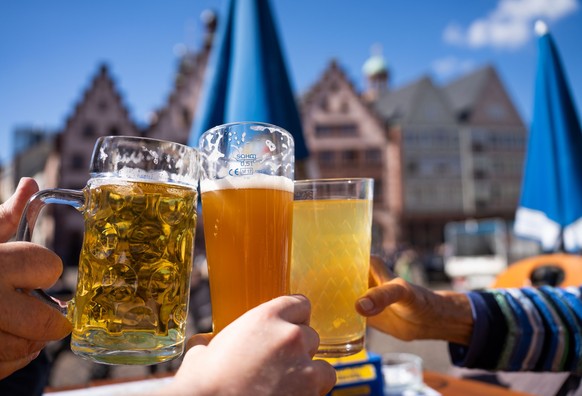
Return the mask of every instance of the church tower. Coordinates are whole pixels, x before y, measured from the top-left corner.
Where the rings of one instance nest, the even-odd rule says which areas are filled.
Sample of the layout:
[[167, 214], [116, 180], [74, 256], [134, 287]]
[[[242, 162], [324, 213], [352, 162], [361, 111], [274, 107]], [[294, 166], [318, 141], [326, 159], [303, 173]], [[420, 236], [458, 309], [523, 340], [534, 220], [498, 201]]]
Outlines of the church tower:
[[382, 48], [378, 43], [372, 47], [370, 58], [363, 64], [362, 71], [366, 77], [368, 85], [363, 94], [363, 98], [368, 101], [372, 102], [379, 98], [382, 94], [387, 91], [389, 86], [390, 72], [388, 68], [387, 63], [382, 54]]

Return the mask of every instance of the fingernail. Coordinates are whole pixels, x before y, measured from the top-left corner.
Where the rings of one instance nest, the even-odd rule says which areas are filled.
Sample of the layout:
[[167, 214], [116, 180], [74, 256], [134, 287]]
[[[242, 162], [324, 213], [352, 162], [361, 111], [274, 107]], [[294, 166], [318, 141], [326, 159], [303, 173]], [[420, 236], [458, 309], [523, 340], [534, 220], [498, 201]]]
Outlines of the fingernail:
[[28, 356], [29, 361], [33, 361], [34, 360], [40, 355], [41, 351], [37, 351], [33, 353]]
[[374, 304], [372, 300], [368, 298], [363, 298], [357, 301], [360, 307], [363, 311], [369, 312], [373, 310], [374, 306]]

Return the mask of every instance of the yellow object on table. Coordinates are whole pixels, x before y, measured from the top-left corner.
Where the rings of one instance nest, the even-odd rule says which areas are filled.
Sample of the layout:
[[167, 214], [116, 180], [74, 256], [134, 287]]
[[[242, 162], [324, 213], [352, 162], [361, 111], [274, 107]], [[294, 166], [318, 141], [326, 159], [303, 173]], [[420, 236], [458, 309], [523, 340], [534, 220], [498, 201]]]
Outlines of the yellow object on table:
[[330, 363], [336, 368], [337, 380], [335, 387], [328, 393], [328, 396], [379, 396], [383, 394], [383, 384], [381, 368], [381, 360], [380, 356], [369, 352], [365, 349], [355, 354], [350, 356], [338, 358], [327, 358], [321, 359]]

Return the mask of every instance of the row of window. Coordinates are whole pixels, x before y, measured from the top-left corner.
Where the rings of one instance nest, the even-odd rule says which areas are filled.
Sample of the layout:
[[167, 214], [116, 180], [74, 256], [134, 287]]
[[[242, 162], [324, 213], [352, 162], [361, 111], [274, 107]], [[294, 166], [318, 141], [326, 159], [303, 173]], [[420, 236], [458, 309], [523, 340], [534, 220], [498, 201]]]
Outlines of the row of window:
[[526, 136], [522, 131], [518, 130], [495, 131], [484, 129], [461, 130], [457, 129], [440, 129], [439, 128], [422, 130], [414, 129], [405, 129], [403, 132], [403, 146], [407, 149], [428, 149], [432, 150], [440, 148], [458, 150], [460, 146], [460, 133], [467, 133], [471, 142], [471, 149], [475, 152], [479, 152], [488, 150], [505, 151], [518, 151], [524, 149], [526, 142]]
[[315, 128], [315, 136], [319, 138], [326, 138], [355, 137], [359, 136], [358, 125], [354, 123], [347, 123], [349, 124], [325, 125], [317, 125]]
[[324, 150], [317, 153], [317, 158], [320, 166], [324, 168], [345, 165], [356, 166], [354, 165], [369, 166], [382, 166], [382, 151], [379, 149], [373, 148], [375, 149], [357, 150], [344, 150], [340, 151]]
[[[82, 131], [82, 136], [86, 138], [94, 138], [98, 136], [97, 129], [95, 125], [95, 124], [89, 122], [89, 123], [85, 124]], [[120, 135], [120, 130], [117, 125], [113, 125], [111, 126], [110, 126], [106, 134], [105, 135], [113, 136], [117, 136]]]

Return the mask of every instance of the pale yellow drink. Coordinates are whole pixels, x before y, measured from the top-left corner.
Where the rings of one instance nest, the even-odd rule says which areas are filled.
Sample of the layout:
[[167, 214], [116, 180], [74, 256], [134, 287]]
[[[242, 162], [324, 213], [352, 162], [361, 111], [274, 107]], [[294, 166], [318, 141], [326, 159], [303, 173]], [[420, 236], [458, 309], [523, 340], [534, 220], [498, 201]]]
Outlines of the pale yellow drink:
[[367, 199], [308, 199], [294, 201], [293, 237], [291, 277], [291, 292], [307, 295], [313, 305], [310, 324], [320, 335], [320, 347], [318, 354], [322, 356], [343, 356], [358, 352], [363, 346], [365, 331], [365, 319], [355, 311], [355, 301], [367, 291], [371, 237], [372, 201]]
[[[136, 182], [113, 178], [102, 178], [90, 181], [86, 194], [85, 229], [84, 240], [80, 256], [78, 282], [75, 299], [71, 304], [76, 309], [69, 311], [73, 326], [71, 348], [77, 354], [97, 358], [102, 362], [113, 364], [148, 364], [161, 362], [182, 354], [185, 335], [196, 223], [197, 190], [191, 187], [162, 183]], [[158, 356], [155, 351], [165, 351]], [[113, 349], [118, 353], [109, 353]]]

